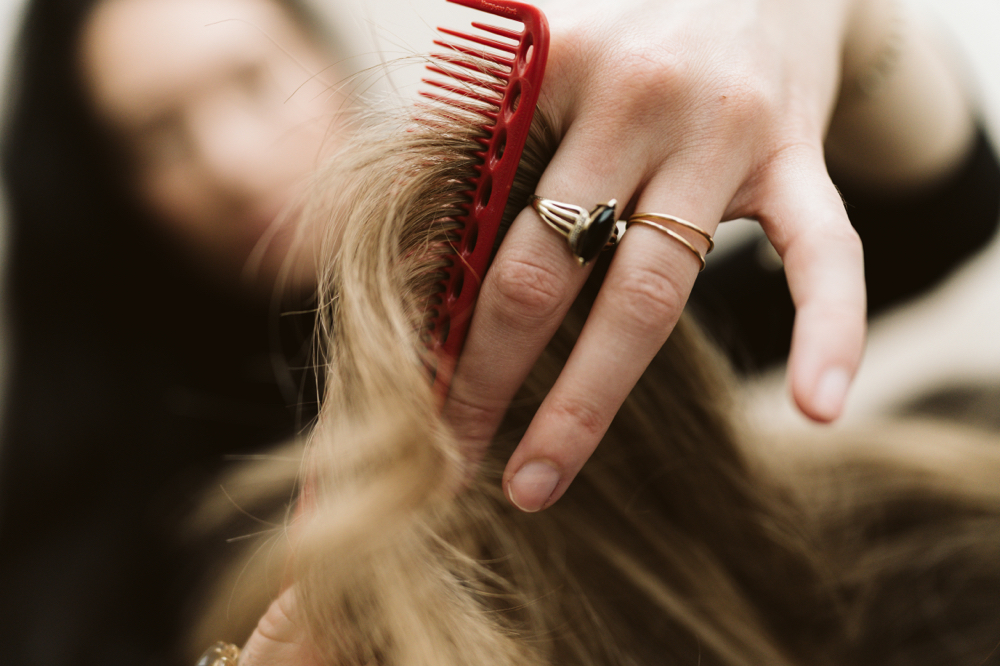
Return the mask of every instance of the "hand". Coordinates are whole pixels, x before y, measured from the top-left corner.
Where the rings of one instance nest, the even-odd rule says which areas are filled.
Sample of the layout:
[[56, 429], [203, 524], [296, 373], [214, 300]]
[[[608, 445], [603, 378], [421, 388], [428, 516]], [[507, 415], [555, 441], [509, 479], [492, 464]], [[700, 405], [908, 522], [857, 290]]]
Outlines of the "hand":
[[302, 625], [296, 610], [296, 601], [293, 588], [288, 588], [275, 600], [261, 619], [240, 655], [239, 666], [318, 666], [322, 663], [310, 647], [306, 631]]
[[[840, 85], [842, 48], [860, 8], [879, 4], [844, 0], [624, 0], [615, 3], [595, 2], [585, 11], [576, 0], [570, 6], [546, 8], [553, 33], [542, 104], [563, 140], [536, 189], [540, 196], [589, 208], [611, 199], [635, 203], [634, 210], [677, 215], [713, 233], [721, 220], [756, 217], [783, 260], [797, 313], [788, 372], [791, 393], [802, 412], [818, 421], [831, 421], [840, 414], [850, 382], [859, 364], [865, 336], [865, 296], [861, 246], [825, 168], [823, 141]], [[503, 486], [512, 503], [527, 511], [544, 509], [560, 497], [599, 442], [622, 403], [675, 325], [700, 267], [689, 250], [657, 230], [636, 225], [624, 236], [574, 351], [506, 467]], [[485, 281], [445, 412], [463, 440], [480, 450], [486, 447], [514, 394], [562, 320], [588, 275], [569, 255], [565, 241], [528, 208], [516, 218]]]

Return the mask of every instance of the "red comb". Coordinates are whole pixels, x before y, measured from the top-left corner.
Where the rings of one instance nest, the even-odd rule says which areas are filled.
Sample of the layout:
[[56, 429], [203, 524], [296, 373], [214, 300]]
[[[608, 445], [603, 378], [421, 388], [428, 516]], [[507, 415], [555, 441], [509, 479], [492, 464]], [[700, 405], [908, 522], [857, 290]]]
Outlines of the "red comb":
[[434, 41], [450, 51], [432, 56], [437, 62], [428, 65], [428, 71], [447, 78], [424, 78], [434, 91], [421, 91], [420, 95], [483, 116], [486, 136], [480, 143], [483, 147], [474, 154], [482, 160], [478, 176], [469, 180], [469, 204], [467, 213], [454, 219], [460, 225], [453, 264], [444, 269], [440, 292], [443, 302], [432, 313], [433, 317], [428, 323], [432, 340], [430, 347], [438, 359], [434, 375], [434, 388], [442, 398], [446, 395], [471, 319], [480, 284], [489, 264], [495, 240], [536, 107], [548, 54], [549, 30], [544, 14], [535, 6], [512, 0], [447, 0], [454, 3], [520, 22], [524, 28], [520, 31], [473, 22], [472, 26], [481, 33], [464, 33], [439, 27], [439, 32], [457, 41]]

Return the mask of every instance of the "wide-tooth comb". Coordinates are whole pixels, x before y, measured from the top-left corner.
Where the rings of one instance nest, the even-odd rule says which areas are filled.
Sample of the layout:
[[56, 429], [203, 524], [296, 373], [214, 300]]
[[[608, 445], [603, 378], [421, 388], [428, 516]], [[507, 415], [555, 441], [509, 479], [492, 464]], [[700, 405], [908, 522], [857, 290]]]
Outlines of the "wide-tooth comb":
[[433, 386], [440, 397], [446, 396], [459, 354], [463, 346], [482, 279], [488, 267], [494, 244], [535, 110], [547, 60], [549, 41], [548, 25], [543, 13], [536, 7], [512, 0], [447, 0], [453, 3], [520, 22], [522, 31], [475, 22], [471, 26], [480, 32], [465, 33], [444, 28], [437, 29], [450, 40], [438, 40], [434, 43], [448, 50], [434, 55], [427, 69], [442, 78], [424, 78], [432, 90], [419, 92], [425, 97], [482, 117], [485, 135], [474, 155], [481, 160], [477, 176], [469, 180], [467, 213], [453, 218], [458, 225], [452, 262], [440, 270], [443, 276], [436, 291], [441, 303], [435, 303], [427, 324], [430, 335], [430, 350], [436, 358]]

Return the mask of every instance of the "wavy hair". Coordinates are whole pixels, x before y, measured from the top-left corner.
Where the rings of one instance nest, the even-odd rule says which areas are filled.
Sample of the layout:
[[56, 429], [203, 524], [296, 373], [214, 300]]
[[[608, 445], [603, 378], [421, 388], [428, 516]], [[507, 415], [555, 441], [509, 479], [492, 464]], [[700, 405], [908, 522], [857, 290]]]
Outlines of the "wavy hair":
[[[988, 435], [922, 424], [873, 428], [864, 433], [793, 437], [781, 456], [763, 456], [758, 435], [738, 428], [728, 368], [694, 323], [684, 317], [617, 415], [593, 458], [559, 504], [541, 514], [524, 514], [510, 507], [499, 491], [500, 470], [565, 361], [599, 287], [609, 257], [604, 257], [511, 407], [486, 461], [471, 471], [430, 387], [424, 323], [435, 302], [436, 271], [449, 259], [450, 235], [463, 202], [464, 180], [474, 175], [477, 118], [438, 108], [370, 123], [330, 166], [308, 216], [328, 229], [322, 278], [318, 351], [325, 374], [324, 401], [298, 476], [307, 490], [297, 515], [275, 540], [289, 549], [254, 558], [277, 566], [267, 575], [240, 568], [239, 584], [224, 578], [222, 605], [232, 610], [234, 590], [268, 591], [293, 581], [317, 651], [328, 665], [499, 666], [558, 664], [715, 664], [729, 666], [815, 664], [986, 664], [1000, 636], [1000, 482], [1000, 449]], [[537, 118], [508, 207], [508, 220], [524, 206], [557, 142], [545, 118]], [[199, 640], [220, 635], [217, 623], [202, 624]]]

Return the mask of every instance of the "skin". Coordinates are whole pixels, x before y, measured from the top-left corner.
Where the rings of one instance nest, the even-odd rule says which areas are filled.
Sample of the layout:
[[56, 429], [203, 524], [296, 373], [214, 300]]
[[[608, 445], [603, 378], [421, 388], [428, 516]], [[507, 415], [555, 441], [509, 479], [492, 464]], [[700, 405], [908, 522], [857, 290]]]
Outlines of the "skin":
[[[689, 219], [712, 234], [723, 219], [756, 217], [781, 256], [798, 311], [788, 372], [790, 393], [804, 414], [820, 422], [837, 418], [861, 358], [866, 325], [861, 247], [824, 165], [825, 157], [865, 182], [891, 188], [917, 187], [938, 177], [960, 159], [973, 131], [968, 102], [947, 61], [929, 39], [906, 39], [890, 80], [872, 100], [855, 94], [850, 84], [885, 52], [900, 8], [890, 0], [712, 0], [627, 0], [610, 13], [607, 6], [548, 8], [553, 38], [542, 102], [564, 140], [537, 189], [548, 198], [589, 206], [612, 199], [631, 203], [618, 209], [665, 212]], [[283, 8], [267, 0], [107, 0], [98, 6], [82, 34], [82, 68], [96, 108], [132, 161], [134, 185], [155, 216], [215, 274], [269, 291], [285, 266], [296, 267], [288, 279], [306, 289], [314, 283], [311, 253], [293, 250], [296, 203], [306, 176], [335, 144], [339, 98], [318, 76], [328, 60]], [[530, 512], [558, 500], [593, 451], [622, 402], [676, 323], [697, 273], [698, 262], [684, 247], [652, 228], [637, 225], [625, 235], [576, 350], [507, 466], [503, 485], [513, 504]], [[569, 257], [563, 240], [527, 209], [516, 220], [486, 278], [446, 412], [470, 452], [483, 451], [511, 400], [589, 274]]]
[[307, 633], [304, 629], [304, 623], [298, 616], [293, 588], [288, 588], [270, 607], [258, 624], [251, 637], [241, 651], [239, 662], [241, 666], [320, 666], [323, 662], [315, 654], [311, 648]]
[[[892, 0], [656, 0], [632, 0], [589, 8], [546, 6], [553, 39], [543, 99], [564, 140], [536, 190], [546, 197], [589, 207], [612, 198], [633, 203], [627, 209], [678, 214], [712, 233], [722, 220], [756, 217], [781, 256], [797, 311], [788, 375], [790, 393], [804, 414], [820, 422], [836, 419], [861, 358], [865, 332], [865, 298], [861, 246], [826, 170], [824, 157], [860, 181], [902, 191], [923, 186], [946, 173], [965, 155], [973, 134], [972, 109], [949, 61], [922, 27], [909, 22], [897, 65], [887, 83], [870, 97], [853, 93], [852, 82], [883, 54], [898, 8]], [[530, 512], [550, 506], [560, 497], [596, 446], [626, 396], [676, 323], [698, 271], [698, 261], [682, 246], [654, 230], [637, 225], [622, 240], [585, 329], [564, 370], [511, 459], [503, 478], [507, 495], [515, 505]], [[564, 239], [554, 234], [529, 207], [514, 222], [486, 278], [445, 412], [472, 452], [485, 449], [513, 396], [588, 276], [568, 254]], [[293, 587], [274, 603], [247, 644], [240, 665], [310, 666], [317, 662], [296, 614]]]
[[286, 266], [296, 267], [286, 278], [294, 285], [310, 287], [314, 280], [310, 252], [291, 252], [297, 232], [295, 208], [307, 178], [322, 157], [335, 147], [338, 130], [336, 113], [342, 101], [321, 76], [330, 59], [279, 4], [265, 0], [107, 0], [96, 7], [81, 33], [82, 72], [99, 117], [112, 131], [129, 163], [132, 183], [156, 220], [185, 245], [204, 268], [223, 281], [238, 281], [268, 294]]
[[[131, 183], [158, 223], [178, 239], [207, 271], [220, 281], [239, 284], [268, 296], [280, 280], [285, 287], [312, 288], [316, 280], [308, 230], [297, 227], [296, 204], [317, 164], [336, 149], [341, 128], [336, 119], [343, 101], [331, 85], [330, 57], [281, 5], [267, 0], [107, 0], [96, 7], [81, 32], [81, 73], [98, 116], [110, 130], [129, 163]], [[294, 597], [288, 592], [273, 604], [245, 649], [246, 660], [270, 664], [318, 665], [309, 653], [293, 613]]]
[[[636, 0], [616, 4], [616, 13], [551, 8], [552, 48], [543, 97], [563, 139], [536, 191], [549, 198], [590, 207], [613, 198], [630, 203], [626, 210], [663, 212], [685, 218], [713, 234], [721, 220], [756, 218], [782, 259], [797, 312], [788, 369], [789, 392], [804, 415], [824, 423], [838, 418], [862, 355], [866, 326], [862, 249], [824, 164], [826, 130], [834, 120], [839, 133], [833, 150], [850, 169], [850, 158], [870, 168], [856, 171], [862, 180], [905, 187], [927, 182], [961, 158], [973, 132], [968, 102], [941, 54], [911, 32], [895, 80], [876, 99], [854, 99], [838, 93], [879, 57], [891, 37], [894, 2], [841, 0], [730, 0], [665, 2]], [[507, 466], [503, 482], [509, 501], [525, 511], [539, 511], [558, 500], [596, 447], [614, 415], [676, 323], [698, 272], [698, 261], [686, 248], [654, 229], [636, 225], [625, 234], [575, 350]], [[486, 277], [446, 411], [470, 450], [484, 450], [509, 403], [589, 275], [569, 257], [564, 239], [547, 228], [530, 207], [517, 218]], [[928, 121], [940, 139], [927, 140]], [[891, 168], [875, 169], [874, 156]]]
[[[861, 248], [824, 166], [824, 152], [863, 179], [905, 189], [931, 180], [960, 158], [972, 129], [967, 101], [943, 59], [932, 49], [907, 44], [897, 76], [875, 100], [852, 99], [840, 89], [879, 54], [891, 2], [855, 0], [735, 0], [652, 2], [629, 0], [610, 8], [547, 8], [554, 36], [543, 99], [564, 141], [537, 189], [548, 198], [589, 206], [614, 198], [644, 210], [680, 215], [712, 233], [723, 219], [757, 218], [783, 259], [798, 312], [789, 369], [790, 392], [804, 413], [820, 422], [837, 418], [862, 354], [865, 314]], [[289, 257], [299, 268], [290, 279], [311, 285], [312, 268], [306, 257], [291, 251], [295, 224], [277, 225], [302, 191], [304, 178], [335, 143], [338, 100], [325, 82], [310, 77], [329, 61], [280, 6], [264, 0], [107, 0], [95, 9], [81, 40], [82, 70], [100, 117], [113, 129], [134, 168], [134, 185], [157, 219], [218, 276], [270, 289]], [[626, 233], [584, 332], [567, 366], [508, 465], [503, 484], [512, 502], [529, 512], [556, 502], [592, 452], [625, 397], [674, 327], [699, 266], [687, 250], [657, 231], [639, 225]], [[446, 412], [460, 435], [474, 450], [485, 448], [511, 399], [587, 277], [558, 237], [528, 208], [516, 220], [487, 277]], [[247, 644], [240, 664], [315, 665], [289, 589], [274, 603]], [[936, 142], [925, 139], [932, 125]]]

